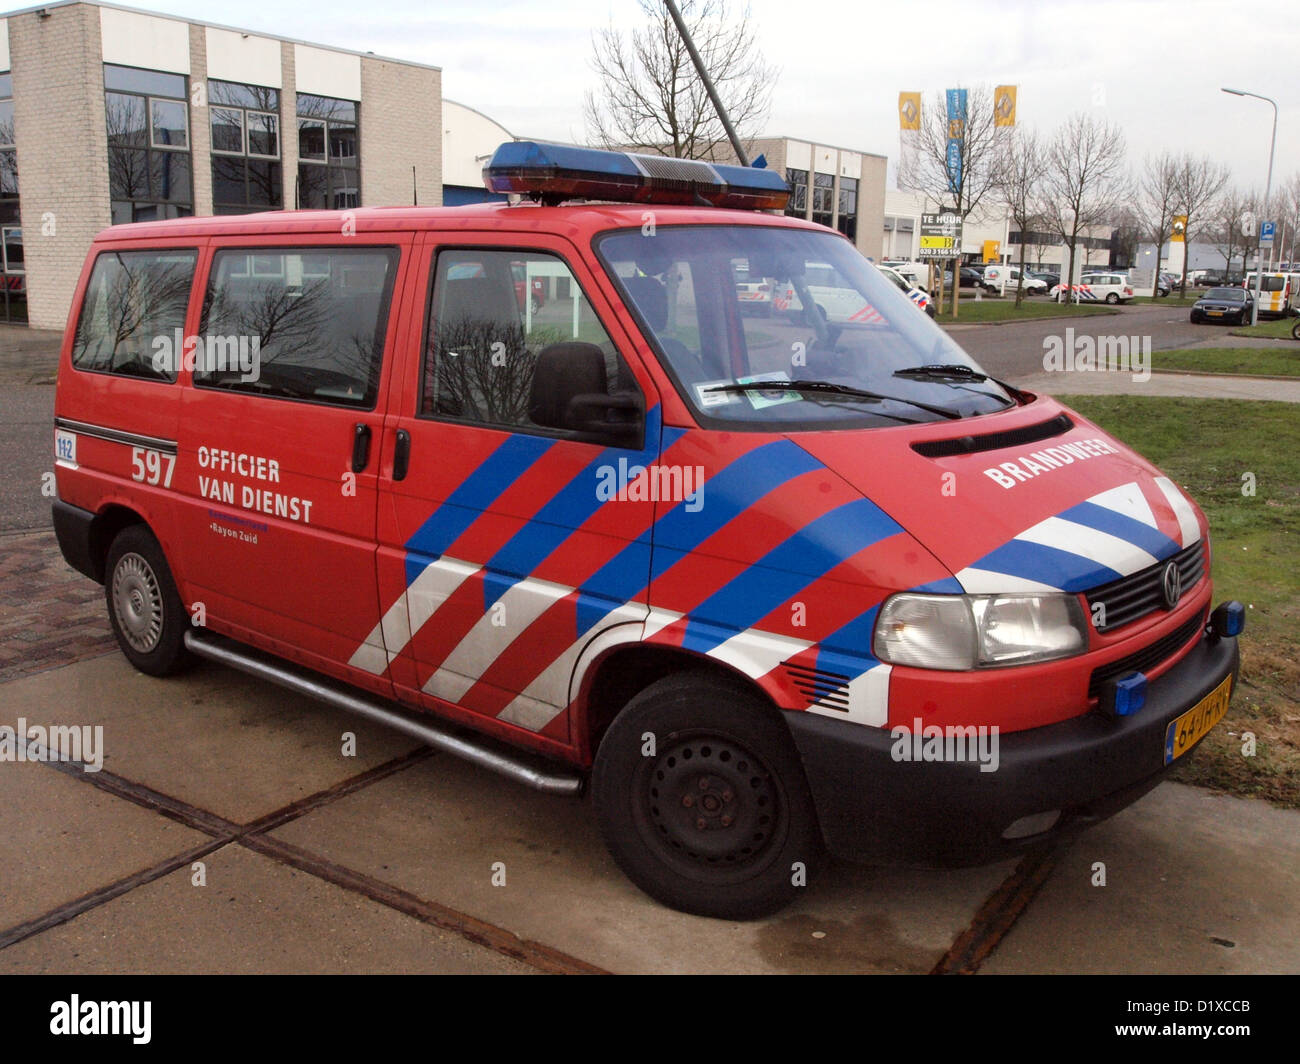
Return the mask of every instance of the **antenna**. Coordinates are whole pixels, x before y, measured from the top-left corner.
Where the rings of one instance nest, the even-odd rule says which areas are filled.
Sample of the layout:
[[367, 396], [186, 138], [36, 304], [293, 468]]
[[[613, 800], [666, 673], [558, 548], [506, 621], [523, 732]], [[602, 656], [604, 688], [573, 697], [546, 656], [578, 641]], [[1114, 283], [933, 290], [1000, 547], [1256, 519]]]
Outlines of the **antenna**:
[[412, 165], [412, 184], [413, 206], [418, 206], [418, 190], [416, 178], [416, 169], [415, 165]]
[[705, 86], [706, 90], [722, 124], [738, 160], [742, 166], [748, 167], [750, 163], [706, 69], [674, 0], [664, 0], [695, 67]]

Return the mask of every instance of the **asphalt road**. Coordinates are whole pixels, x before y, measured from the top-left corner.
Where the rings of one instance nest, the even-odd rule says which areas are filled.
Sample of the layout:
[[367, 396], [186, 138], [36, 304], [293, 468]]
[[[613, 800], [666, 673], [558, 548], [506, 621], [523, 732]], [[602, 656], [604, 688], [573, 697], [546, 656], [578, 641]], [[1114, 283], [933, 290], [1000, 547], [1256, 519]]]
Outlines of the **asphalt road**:
[[1190, 347], [1240, 344], [1241, 339], [1228, 336], [1229, 330], [1222, 327], [1190, 324], [1188, 308], [1156, 305], [1134, 305], [1118, 307], [1119, 313], [1062, 319], [1044, 319], [995, 325], [957, 325], [946, 327], [954, 339], [977, 360], [988, 373], [1012, 381], [1043, 372], [1044, 341], [1050, 337], [1064, 337], [1066, 328], [1074, 329], [1074, 335], [1150, 337], [1151, 350], [1180, 349]]

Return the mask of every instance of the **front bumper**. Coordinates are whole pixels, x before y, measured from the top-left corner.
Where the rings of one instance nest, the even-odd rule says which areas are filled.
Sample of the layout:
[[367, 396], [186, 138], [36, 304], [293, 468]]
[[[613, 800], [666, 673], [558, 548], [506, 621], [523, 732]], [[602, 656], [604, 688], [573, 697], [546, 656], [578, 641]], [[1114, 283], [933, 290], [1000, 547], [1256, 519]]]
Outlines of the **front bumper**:
[[[1163, 764], [1166, 726], [1232, 674], [1235, 695], [1240, 659], [1237, 638], [1207, 635], [1174, 667], [1148, 686], [1145, 705], [1134, 715], [1111, 720], [1097, 711], [1053, 725], [999, 735], [997, 770], [984, 772], [976, 761], [900, 761], [890, 755], [896, 743], [889, 729], [866, 727], [807, 712], [788, 712], [784, 715], [802, 760], [828, 849], [848, 859], [934, 866], [981, 864], [1011, 856], [1050, 839], [1072, 834], [1119, 811], [1155, 787], [1178, 762]], [[1050, 829], [1022, 838], [1005, 838], [1003, 832], [1020, 819], [1059, 809], [1060, 817]]]

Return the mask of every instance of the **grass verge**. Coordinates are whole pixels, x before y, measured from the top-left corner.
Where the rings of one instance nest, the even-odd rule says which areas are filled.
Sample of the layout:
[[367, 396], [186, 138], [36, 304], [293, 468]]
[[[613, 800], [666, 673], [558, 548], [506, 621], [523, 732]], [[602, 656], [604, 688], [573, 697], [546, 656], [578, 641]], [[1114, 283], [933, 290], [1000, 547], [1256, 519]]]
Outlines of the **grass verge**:
[[1292, 328], [1295, 323], [1295, 318], [1280, 318], [1261, 322], [1254, 326], [1239, 327], [1230, 331], [1232, 335], [1251, 337], [1290, 338]]
[[959, 315], [955, 320], [949, 310], [939, 313], [935, 320], [941, 324], [1013, 321], [1063, 317], [1076, 317], [1097, 314], [1113, 314], [1119, 312], [1114, 308], [1105, 306], [1061, 305], [1042, 298], [1027, 298], [1018, 309], [1015, 305], [1013, 297], [1002, 299], [994, 297], [977, 300], [963, 295], [959, 309]]
[[[1295, 404], [1240, 400], [1114, 396], [1061, 396], [1062, 400], [1157, 464], [1204, 509], [1211, 528], [1215, 603], [1235, 598], [1247, 605], [1247, 628], [1242, 640], [1242, 675], [1225, 719], [1176, 773], [1180, 780], [1243, 796], [1261, 797], [1287, 807], [1300, 808], [1300, 573], [1296, 560], [1300, 547], [1300, 411]], [[1243, 755], [1246, 731], [1256, 736], [1256, 756]]]
[[1300, 376], [1300, 342], [1294, 348], [1270, 347], [1230, 347], [1164, 351], [1152, 352], [1152, 369], [1170, 371], [1187, 371], [1228, 374], [1275, 376]]

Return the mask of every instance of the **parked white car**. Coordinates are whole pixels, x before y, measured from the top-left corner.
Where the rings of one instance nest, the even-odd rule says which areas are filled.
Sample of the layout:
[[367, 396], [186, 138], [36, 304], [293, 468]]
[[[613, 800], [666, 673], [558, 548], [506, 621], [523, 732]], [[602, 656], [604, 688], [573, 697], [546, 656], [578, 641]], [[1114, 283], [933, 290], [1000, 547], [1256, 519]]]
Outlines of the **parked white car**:
[[[832, 266], [820, 263], [808, 263], [805, 275], [808, 290], [821, 314], [831, 323], [855, 322], [868, 324], [881, 319], [873, 306], [866, 302], [859, 291], [840, 278]], [[890, 267], [877, 266], [881, 273], [901, 290], [922, 310], [933, 317], [936, 311], [931, 297], [922, 289], [910, 284], [903, 276]], [[789, 282], [779, 286], [774, 299], [774, 307], [796, 321], [803, 318], [802, 303]]]
[[[1019, 268], [1005, 264], [991, 263], [984, 269], [983, 284], [986, 290], [1001, 292], [1006, 291], [1014, 292], [1020, 288], [1022, 280]], [[1031, 276], [1026, 276], [1023, 281], [1025, 292], [1029, 294], [1044, 294], [1047, 290], [1046, 282]]]
[[[1074, 300], [1081, 303], [1104, 302], [1111, 304], [1126, 303], [1134, 297], [1135, 293], [1131, 284], [1123, 274], [1115, 273], [1097, 273], [1083, 276], [1079, 284], [1074, 287]], [[1065, 285], [1056, 285], [1049, 294], [1051, 298], [1059, 302], [1065, 302]]]

